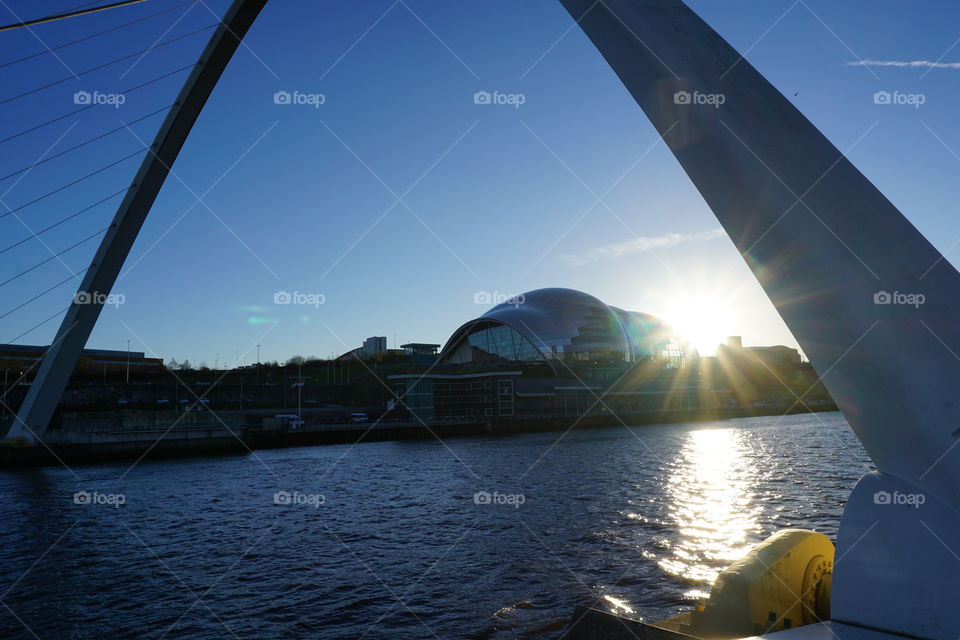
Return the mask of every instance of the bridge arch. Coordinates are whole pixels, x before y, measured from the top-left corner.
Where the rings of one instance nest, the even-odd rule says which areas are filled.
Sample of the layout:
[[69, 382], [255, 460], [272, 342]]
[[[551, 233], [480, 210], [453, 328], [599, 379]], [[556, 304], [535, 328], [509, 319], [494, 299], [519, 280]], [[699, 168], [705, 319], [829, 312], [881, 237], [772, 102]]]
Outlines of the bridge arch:
[[108, 228], [59, 327], [54, 339], [44, 356], [33, 382], [7, 435], [7, 441], [16, 444], [33, 444], [42, 437], [105, 303], [105, 295], [111, 291], [139, 232], [187, 138], [209, 97], [247, 32], [268, 0], [234, 0], [223, 16], [168, 112]]

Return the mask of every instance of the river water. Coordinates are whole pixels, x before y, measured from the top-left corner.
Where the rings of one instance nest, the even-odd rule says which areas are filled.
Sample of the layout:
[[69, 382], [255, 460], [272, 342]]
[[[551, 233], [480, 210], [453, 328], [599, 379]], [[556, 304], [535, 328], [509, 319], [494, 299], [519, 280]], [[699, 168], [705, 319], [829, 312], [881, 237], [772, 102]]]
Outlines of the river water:
[[490, 639], [559, 637], [576, 605], [587, 604], [654, 621], [693, 607], [693, 599], [706, 594], [717, 572], [774, 531], [786, 527], [813, 528], [834, 539], [844, 503], [856, 480], [871, 467], [869, 459], [838, 412], [685, 424], [498, 437], [374, 443], [262, 451], [250, 455], [0, 472], [0, 638], [51, 639], [138, 638], [293, 638]]

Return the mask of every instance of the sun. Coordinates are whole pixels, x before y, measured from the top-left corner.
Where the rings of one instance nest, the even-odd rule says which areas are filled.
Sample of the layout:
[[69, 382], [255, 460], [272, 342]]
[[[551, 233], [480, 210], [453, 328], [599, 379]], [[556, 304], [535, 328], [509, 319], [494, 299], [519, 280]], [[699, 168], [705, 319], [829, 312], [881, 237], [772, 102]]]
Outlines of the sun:
[[727, 336], [737, 334], [735, 314], [729, 301], [711, 295], [680, 296], [669, 303], [663, 318], [689, 346], [696, 348], [700, 355], [714, 355], [717, 346], [725, 341]]

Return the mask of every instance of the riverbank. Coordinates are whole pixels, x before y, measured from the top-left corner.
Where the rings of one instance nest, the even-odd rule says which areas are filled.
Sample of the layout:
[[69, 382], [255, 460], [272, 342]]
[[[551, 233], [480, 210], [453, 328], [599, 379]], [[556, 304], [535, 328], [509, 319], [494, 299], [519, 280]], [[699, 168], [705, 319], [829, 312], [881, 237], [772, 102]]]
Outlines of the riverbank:
[[635, 413], [619, 416], [610, 413], [582, 416], [565, 416], [500, 418], [493, 420], [455, 420], [430, 422], [394, 421], [351, 423], [308, 424], [298, 429], [275, 429], [220, 423], [209, 425], [172, 426], [152, 429], [60, 432], [50, 431], [42, 443], [32, 447], [0, 447], [0, 468], [34, 467], [67, 464], [71, 465], [112, 461], [242, 454], [264, 449], [400, 440], [510, 435], [514, 434], [677, 423], [691, 423], [740, 418], [836, 411], [836, 406], [765, 406], [720, 408], [714, 410]]

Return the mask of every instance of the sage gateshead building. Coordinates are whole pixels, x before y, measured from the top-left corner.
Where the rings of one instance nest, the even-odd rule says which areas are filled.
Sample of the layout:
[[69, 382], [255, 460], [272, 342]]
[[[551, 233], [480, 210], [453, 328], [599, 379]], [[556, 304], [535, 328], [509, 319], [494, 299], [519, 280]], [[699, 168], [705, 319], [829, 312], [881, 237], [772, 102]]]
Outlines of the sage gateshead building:
[[611, 307], [592, 295], [571, 289], [547, 288], [516, 295], [456, 329], [441, 350], [436, 363], [425, 372], [388, 375], [388, 381], [406, 411], [423, 420], [461, 418], [499, 419], [545, 417], [562, 417], [697, 409], [701, 393], [689, 362], [690, 354], [669, 326], [655, 316]]

